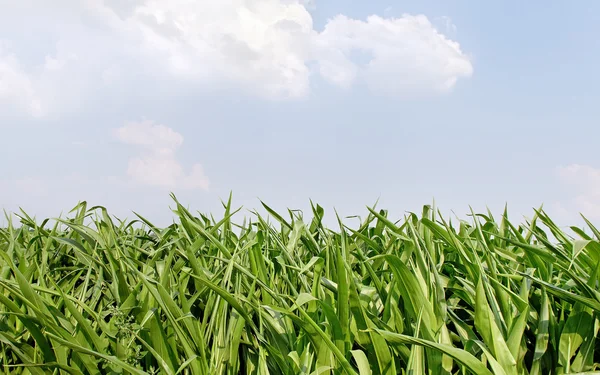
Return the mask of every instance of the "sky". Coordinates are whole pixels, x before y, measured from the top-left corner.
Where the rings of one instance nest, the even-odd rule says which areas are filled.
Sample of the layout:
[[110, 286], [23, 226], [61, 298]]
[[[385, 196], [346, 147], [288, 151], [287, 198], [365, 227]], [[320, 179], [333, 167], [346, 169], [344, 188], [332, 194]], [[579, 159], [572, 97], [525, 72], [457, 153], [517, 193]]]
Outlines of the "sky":
[[600, 219], [600, 155], [597, 151], [600, 89], [600, 1], [516, 1], [490, 2], [457, 1], [223, 0], [56, 0], [0, 0], [0, 190], [0, 208], [12, 213], [22, 209], [39, 219], [64, 215], [81, 200], [106, 207], [119, 218], [133, 218], [133, 210], [161, 226], [171, 223], [172, 191], [190, 210], [221, 215], [222, 201], [233, 193], [233, 204], [247, 216], [263, 201], [277, 210], [298, 209], [310, 213], [310, 200], [326, 208], [329, 221], [336, 216], [364, 215], [375, 202], [399, 220], [406, 212], [420, 212], [423, 205], [434, 202], [444, 212], [465, 218], [471, 207], [480, 213], [488, 208], [499, 217], [506, 203], [512, 220], [519, 221], [541, 205], [562, 225], [577, 223], [581, 212], [593, 221]]

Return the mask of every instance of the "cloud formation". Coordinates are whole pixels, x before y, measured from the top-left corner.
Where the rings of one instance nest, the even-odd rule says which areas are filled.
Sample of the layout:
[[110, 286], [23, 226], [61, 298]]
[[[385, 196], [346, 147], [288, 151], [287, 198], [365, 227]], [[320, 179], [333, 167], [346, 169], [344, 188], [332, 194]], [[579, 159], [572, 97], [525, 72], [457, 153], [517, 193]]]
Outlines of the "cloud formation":
[[[391, 95], [412, 96], [445, 93], [451, 91], [459, 78], [472, 76], [473, 68], [470, 61], [462, 52], [459, 44], [448, 39], [434, 28], [428, 18], [422, 15], [415, 16], [405, 15], [399, 18], [384, 18], [377, 16], [369, 16], [366, 21], [356, 20], [340, 15], [329, 21], [323, 32], [318, 35], [317, 42], [319, 47], [318, 58], [321, 75], [331, 82], [346, 87], [358, 80], [367, 84], [372, 91]], [[360, 59], [353, 58], [355, 54], [360, 54]]]
[[260, 94], [271, 98], [290, 97], [303, 97], [309, 92], [311, 71], [308, 63], [315, 62], [319, 65], [318, 73], [330, 83], [349, 88], [355, 81], [363, 81], [375, 92], [404, 95], [444, 93], [451, 90], [459, 78], [469, 77], [473, 70], [470, 60], [461, 50], [458, 43], [450, 40], [435, 29], [427, 17], [407, 15], [397, 18], [368, 17], [366, 21], [351, 19], [341, 14], [329, 20], [321, 33], [314, 29], [312, 17], [302, 1], [265, 0], [216, 2], [160, 1], [147, 0], [138, 3], [129, 17], [124, 18], [120, 27], [138, 35], [144, 48], [157, 54], [173, 74], [205, 81], [217, 78], [237, 83]]
[[184, 139], [181, 134], [166, 126], [147, 121], [140, 122], [129, 122], [114, 131], [114, 135], [121, 142], [135, 147], [139, 154], [129, 160], [127, 174], [134, 181], [138, 183], [168, 189], [196, 189], [209, 190], [209, 181], [205, 174], [201, 164], [194, 164], [189, 173], [185, 172], [183, 167], [176, 158], [175, 154], [182, 144]]
[[470, 77], [473, 72], [472, 63], [459, 44], [438, 31], [425, 15], [405, 15], [395, 18], [372, 15], [365, 20], [353, 19], [343, 15], [332, 17], [321, 31], [316, 29], [310, 11], [312, 4], [305, 0], [232, 0], [228, 1], [146, 0], [117, 1], [111, 0], [86, 0], [71, 6], [70, 13], [50, 5], [36, 4], [52, 14], [56, 21], [45, 23], [28, 15], [26, 8], [15, 3], [7, 6], [0, 18], [0, 22], [9, 21], [8, 17], [22, 19], [25, 27], [34, 27], [39, 32], [46, 32], [56, 43], [44, 44], [46, 51], [36, 60], [21, 64], [19, 54], [27, 49], [24, 42], [16, 49], [0, 48], [0, 101], [9, 97], [34, 115], [71, 110], [92, 101], [85, 101], [90, 93], [122, 84], [131, 77], [162, 78], [174, 87], [183, 82], [194, 84], [203, 91], [224, 87], [239, 90], [268, 99], [299, 99], [309, 95], [313, 80], [319, 77], [336, 86], [349, 88], [356, 84], [364, 85], [374, 92], [402, 97], [444, 94], [451, 91], [459, 79]]

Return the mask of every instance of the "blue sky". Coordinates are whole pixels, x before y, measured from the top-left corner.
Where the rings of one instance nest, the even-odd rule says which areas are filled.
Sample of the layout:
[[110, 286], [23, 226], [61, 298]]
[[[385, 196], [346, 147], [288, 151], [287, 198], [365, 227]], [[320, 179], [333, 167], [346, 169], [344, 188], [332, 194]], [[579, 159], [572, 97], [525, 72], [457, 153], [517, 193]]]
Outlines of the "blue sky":
[[170, 190], [195, 211], [220, 213], [220, 200], [233, 191], [234, 203], [251, 209], [259, 207], [259, 198], [278, 209], [308, 209], [309, 198], [344, 215], [362, 214], [377, 200], [398, 219], [405, 211], [416, 211], [433, 200], [445, 211], [465, 215], [471, 206], [480, 211], [487, 206], [499, 215], [505, 202], [516, 221], [541, 204], [562, 223], [576, 222], [578, 212], [600, 220], [600, 158], [597, 151], [600, 86], [600, 3], [593, 1], [566, 2], [378, 1], [365, 2], [278, 0], [185, 1], [115, 0], [58, 1], [51, 5], [31, 0], [17, 2], [0, 0], [0, 123], [3, 165], [0, 180], [0, 207], [13, 212], [21, 207], [40, 218], [65, 213], [81, 199], [106, 206], [119, 217], [130, 216], [133, 209], [162, 224], [169, 222]]

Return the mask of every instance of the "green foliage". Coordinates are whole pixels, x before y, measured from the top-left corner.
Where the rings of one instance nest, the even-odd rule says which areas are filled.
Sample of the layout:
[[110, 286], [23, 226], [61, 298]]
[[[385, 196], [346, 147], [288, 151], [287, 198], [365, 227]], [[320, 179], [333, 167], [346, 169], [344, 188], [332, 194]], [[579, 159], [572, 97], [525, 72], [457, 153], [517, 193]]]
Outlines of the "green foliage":
[[307, 223], [297, 211], [279, 214], [264, 205], [275, 225], [257, 214], [241, 225], [234, 224], [230, 198], [222, 220], [187, 211], [173, 196], [178, 222], [160, 229], [141, 216], [135, 221], [121, 222], [110, 217], [103, 207], [89, 207], [83, 202], [71, 212], [71, 218], [39, 223], [24, 213], [19, 214], [20, 224], [0, 229], [0, 372], [15, 374], [330, 374], [384, 375], [399, 374], [480, 374], [499, 375], [592, 373], [598, 370], [599, 291], [600, 233], [587, 221], [591, 233], [572, 227], [573, 236], [560, 229], [543, 211], [537, 211], [533, 219], [517, 226], [510, 222], [505, 211], [499, 222], [489, 214], [473, 216], [455, 226], [443, 220], [433, 207], [426, 206], [420, 217], [412, 213], [396, 224], [384, 212], [369, 208], [369, 215], [356, 229], [342, 225], [331, 231], [322, 224], [324, 210], [316, 204]]

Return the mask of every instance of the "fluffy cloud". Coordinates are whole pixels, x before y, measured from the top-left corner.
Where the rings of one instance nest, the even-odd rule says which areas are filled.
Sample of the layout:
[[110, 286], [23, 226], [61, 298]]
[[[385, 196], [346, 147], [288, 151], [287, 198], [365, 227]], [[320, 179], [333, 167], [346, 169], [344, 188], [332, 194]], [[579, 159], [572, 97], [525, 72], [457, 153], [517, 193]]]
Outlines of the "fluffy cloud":
[[115, 130], [115, 137], [123, 143], [136, 147], [140, 154], [130, 159], [127, 172], [130, 178], [139, 183], [169, 189], [198, 189], [209, 190], [209, 180], [204, 174], [202, 165], [198, 164], [193, 165], [190, 172], [186, 174], [183, 167], [177, 160], [175, 154], [183, 142], [183, 136], [170, 128], [150, 121], [130, 122]]
[[397, 95], [444, 93], [451, 90], [459, 78], [471, 76], [473, 68], [470, 61], [461, 50], [459, 44], [448, 39], [434, 28], [427, 17], [407, 15], [397, 18], [369, 17], [365, 22], [340, 15], [330, 19], [322, 33], [314, 30], [312, 17], [303, 2], [290, 0], [239, 0], [211, 3], [179, 0], [167, 1], [147, 0], [139, 3], [123, 21], [121, 28], [137, 34], [143, 48], [148, 52], [154, 52], [173, 74], [204, 81], [219, 79], [236, 83], [271, 98], [303, 97], [309, 92], [310, 63], [317, 63], [320, 75], [333, 84], [348, 88], [356, 81], [364, 81], [373, 91]]
[[[356, 20], [340, 15], [329, 21], [317, 40], [320, 49], [318, 56], [321, 74], [329, 81], [347, 87], [358, 79], [366, 83], [373, 91], [388, 94], [404, 96], [409, 95], [423, 95], [448, 92], [453, 88], [459, 78], [471, 76], [473, 69], [471, 63], [461, 50], [459, 44], [448, 39], [434, 28], [426, 16], [417, 16], [405, 15], [400, 18], [384, 18], [377, 16], [371, 16], [365, 21]], [[359, 53], [360, 59], [352, 58]]]
[[131, 29], [140, 33], [145, 49], [158, 53], [173, 74], [205, 81], [216, 79], [234, 83], [269, 98], [288, 97], [300, 97], [306, 95], [309, 89], [309, 70], [305, 61], [310, 58], [311, 42], [315, 35], [310, 14], [301, 3], [275, 0], [211, 2], [193, 2], [177, 0], [168, 2], [160, 1], [145, 1], [138, 6], [127, 22]]
[[[574, 164], [566, 166], [557, 167], [557, 175], [562, 182], [573, 190], [574, 196], [568, 202], [559, 204], [562, 210], [566, 210], [566, 205], [572, 207], [586, 216], [590, 218], [600, 218], [600, 169], [586, 165]], [[566, 211], [572, 211], [572, 209]]]
[[24, 5], [9, 4], [0, 16], [0, 23], [10, 25], [11, 20], [18, 19], [25, 28], [32, 28], [56, 42], [35, 47], [36, 51], [28, 57], [39, 56], [36, 65], [29, 61], [25, 70], [18, 58], [29, 43], [22, 42], [16, 55], [0, 47], [0, 101], [9, 97], [34, 115], [70, 110], [94, 101], [87, 100], [87, 95], [99, 89], [127, 83], [121, 81], [144, 75], [147, 80], [162, 76], [174, 85], [180, 80], [206, 90], [227, 87], [271, 99], [302, 98], [309, 94], [312, 80], [319, 76], [332, 84], [346, 88], [358, 84], [365, 85], [375, 92], [402, 97], [443, 94], [451, 91], [459, 79], [469, 77], [473, 71], [471, 61], [458, 44], [436, 29], [425, 15], [404, 15], [396, 19], [372, 15], [363, 21], [340, 15], [330, 18], [322, 31], [315, 29], [310, 11], [312, 4], [305, 0], [232, 0], [215, 2], [179, 0], [131, 0], [126, 2], [111, 0], [86, 0], [70, 6], [74, 12], [66, 12], [65, 8], [36, 4], [54, 16], [55, 23], [33, 18]]

